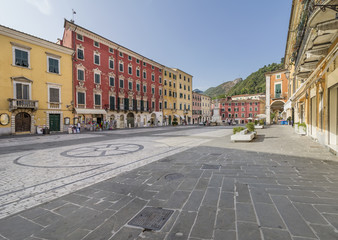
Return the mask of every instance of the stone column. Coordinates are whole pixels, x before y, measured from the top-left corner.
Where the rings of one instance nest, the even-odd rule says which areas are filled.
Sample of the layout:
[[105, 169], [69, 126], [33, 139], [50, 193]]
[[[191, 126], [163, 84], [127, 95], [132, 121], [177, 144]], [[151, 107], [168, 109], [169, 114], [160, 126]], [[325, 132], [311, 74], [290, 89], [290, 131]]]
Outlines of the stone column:
[[270, 113], [270, 86], [271, 88], [270, 83], [270, 76], [268, 75], [266, 75], [266, 104], [265, 109], [266, 107], [265, 111], [266, 110], [265, 112], [266, 116], [266, 122], [267, 124], [271, 124]]

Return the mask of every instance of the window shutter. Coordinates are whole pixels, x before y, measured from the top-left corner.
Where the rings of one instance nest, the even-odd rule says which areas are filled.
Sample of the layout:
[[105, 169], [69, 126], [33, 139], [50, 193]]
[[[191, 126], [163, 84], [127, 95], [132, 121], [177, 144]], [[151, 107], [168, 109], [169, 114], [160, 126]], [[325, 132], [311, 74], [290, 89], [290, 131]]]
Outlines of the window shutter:
[[59, 89], [55, 88], [49, 88], [49, 98], [50, 96], [49, 102], [55, 102], [55, 103], [59, 102]]
[[115, 110], [115, 97], [111, 96], [110, 97], [110, 110]]

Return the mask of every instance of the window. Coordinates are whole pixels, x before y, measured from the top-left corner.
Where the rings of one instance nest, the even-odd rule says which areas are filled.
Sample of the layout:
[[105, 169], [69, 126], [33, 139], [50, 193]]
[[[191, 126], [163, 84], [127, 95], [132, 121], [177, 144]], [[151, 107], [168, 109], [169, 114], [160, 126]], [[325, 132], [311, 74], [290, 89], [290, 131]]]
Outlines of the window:
[[101, 106], [101, 95], [97, 94], [95, 94], [95, 106]]
[[134, 89], [132, 87], [132, 81], [128, 81], [128, 89], [130, 90]]
[[252, 107], [251, 108], [250, 106], [249, 111], [252, 111]]
[[110, 75], [109, 80], [110, 86], [115, 86], [115, 78], [111, 76]]
[[259, 108], [255, 107], [255, 111], [258, 111], [258, 109]]
[[146, 93], [147, 92], [147, 88], [146, 85], [143, 85], [143, 92]]
[[128, 60], [131, 61], [132, 59], [132, 57], [130, 56], [128, 56]]
[[179, 88], [182, 89], [182, 84], [180, 82]]
[[113, 48], [110, 47], [109, 50], [110, 53], [113, 53], [114, 52]]
[[119, 52], [119, 56], [122, 57], [123, 57], [123, 53], [121, 52]]
[[100, 46], [99, 42], [95, 41], [94, 42], [94, 46], [96, 47], [100, 47]]
[[184, 85], [184, 90], [186, 90], [186, 85]]
[[256, 107], [258, 104], [256, 101], [255, 103]]
[[167, 84], [167, 80], [164, 80], [164, 84], [166, 87]]
[[114, 96], [110, 96], [110, 100], [109, 98], [110, 102], [109, 100], [110, 104], [110, 110], [115, 110], [115, 97]]
[[83, 41], [83, 36], [81, 34], [77, 34], [76, 37], [78, 40]]
[[250, 102], [250, 106], [252, 106], [252, 102]]
[[162, 110], [162, 102], [159, 102], [159, 109]]
[[100, 65], [100, 55], [96, 54], [94, 54], [94, 64]]
[[169, 90], [169, 91], [169, 95], [171, 98], [172, 94], [171, 90]]
[[136, 76], [139, 77], [140, 77], [140, 69], [138, 67], [136, 70]]
[[235, 118], [239, 117], [238, 116], [237, 112], [236, 114], [235, 112]]
[[29, 67], [29, 51], [21, 49], [15, 48], [14, 55], [14, 63], [13, 65], [24, 67]]
[[110, 69], [114, 69], [114, 60], [113, 59], [109, 59], [109, 67]]
[[78, 92], [77, 96], [78, 104], [82, 104], [81, 105], [85, 104], [85, 93], [82, 92]]
[[180, 110], [182, 110], [182, 103], [180, 103]]
[[120, 79], [120, 86], [118, 87], [123, 88], [124, 88], [124, 80], [122, 79]]
[[162, 89], [159, 89], [159, 94], [161, 97], [162, 93]]
[[172, 85], [170, 80], [169, 83], [169, 87], [173, 86]]
[[81, 60], [85, 59], [84, 58], [84, 50], [80, 48], [78, 48], [77, 51], [77, 58]]
[[242, 107], [242, 111], [245, 111], [245, 109], [246, 108]]
[[139, 93], [140, 89], [140, 84], [138, 82], [136, 85], [136, 89]]
[[188, 86], [188, 91], [190, 91], [190, 86]]
[[140, 64], [139, 63], [139, 59], [136, 59], [136, 63]]
[[181, 79], [181, 74], [179, 74], [179, 78]]
[[165, 69], [164, 74], [166, 77], [167, 75], [167, 71]]
[[174, 81], [173, 86], [175, 89], [176, 87], [176, 85]]
[[171, 73], [169, 71], [169, 76], [171, 79]]
[[160, 75], [159, 77], [159, 81], [160, 85], [162, 83], [162, 79]]
[[152, 94], [155, 94], [155, 89], [156, 88], [152, 87]]
[[77, 76], [78, 80], [79, 80], [83, 81], [84, 79], [84, 70], [80, 69], [78, 69], [77, 74], [78, 72]]
[[49, 102], [54, 103], [59, 103], [60, 101], [60, 89], [58, 88], [54, 88], [50, 87], [49, 90]]
[[147, 63], [143, 62], [143, 66], [146, 66], [146, 64]]
[[188, 82], [190, 82], [190, 78], [188, 78]]
[[279, 83], [280, 84], [275, 84], [275, 98], [280, 98], [281, 96], [281, 84]]
[[281, 74], [276, 74], [276, 79], [281, 79]]
[[153, 65], [152, 68], [153, 71], [155, 69]]
[[240, 104], [243, 106], [246, 104], [242, 103]]
[[173, 108], [176, 109], [176, 103], [173, 103]]
[[100, 74], [96, 73], [94, 73], [94, 80], [96, 84], [100, 84]]
[[152, 109], [155, 109], [155, 102], [152, 101]]
[[252, 113], [249, 113], [249, 117], [252, 117]]
[[184, 80], [185, 82], [186, 78], [184, 75]]
[[164, 96], [167, 96], [167, 91], [168, 90], [164, 89]]
[[16, 95], [16, 99], [30, 99], [30, 86], [29, 84], [21, 83], [16, 83], [16, 89], [15, 87], [16, 92], [15, 97]]
[[154, 82], [155, 81], [155, 77], [153, 73], [151, 76], [151, 80]]
[[164, 104], [164, 108], [167, 109], [167, 102], [165, 100]]
[[132, 75], [132, 66], [130, 64], [128, 67], [128, 74]]
[[243, 114], [242, 112], [241, 117], [244, 118], [245, 116], [244, 112]]
[[235, 106], [238, 106], [238, 103], [235, 103]]
[[120, 62], [119, 65], [119, 71], [122, 72], [124, 71], [124, 67], [123, 62]]
[[231, 114], [230, 112], [228, 115], [228, 116], [230, 119], [232, 115]]
[[145, 69], [143, 72], [143, 78], [146, 79], [147, 75]]
[[225, 114], [223, 112], [222, 117], [223, 118], [225, 118]]
[[228, 103], [228, 106], [231, 106], [231, 103]]
[[59, 66], [60, 62], [59, 59], [50, 57], [48, 55], [47, 59], [48, 63], [48, 72], [52, 73], [56, 73], [59, 74]]

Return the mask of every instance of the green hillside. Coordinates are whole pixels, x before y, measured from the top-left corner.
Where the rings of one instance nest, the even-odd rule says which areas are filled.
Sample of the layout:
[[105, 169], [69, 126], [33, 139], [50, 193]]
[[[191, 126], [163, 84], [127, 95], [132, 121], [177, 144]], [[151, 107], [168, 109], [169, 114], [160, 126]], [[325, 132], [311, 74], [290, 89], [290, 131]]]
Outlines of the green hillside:
[[228, 91], [226, 95], [229, 96], [244, 94], [265, 93], [266, 82], [265, 77], [265, 73], [278, 70], [283, 68], [283, 63], [277, 64], [278, 63], [273, 63], [266, 66], [266, 65], [258, 70], [258, 71], [254, 72], [248, 76], [245, 80], [241, 81], [238, 83]]
[[211, 87], [204, 91], [204, 94], [211, 97], [212, 98], [219, 98], [219, 96], [223, 96], [224, 97], [227, 92], [231, 89], [243, 79], [239, 78], [232, 81], [225, 82], [221, 84], [216, 87]]

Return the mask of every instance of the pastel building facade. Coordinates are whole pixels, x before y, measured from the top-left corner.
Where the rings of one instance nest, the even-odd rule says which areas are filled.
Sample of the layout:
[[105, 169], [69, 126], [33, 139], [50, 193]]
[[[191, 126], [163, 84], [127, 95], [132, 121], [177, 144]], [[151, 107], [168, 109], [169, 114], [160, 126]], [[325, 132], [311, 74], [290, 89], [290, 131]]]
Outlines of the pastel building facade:
[[212, 115], [212, 109], [211, 111], [212, 106], [212, 102], [211, 97], [204, 95], [203, 94], [201, 98], [201, 102], [202, 120], [204, 122], [210, 122]]
[[267, 124], [271, 124], [271, 113], [275, 113], [275, 117], [272, 120], [276, 122], [280, 119], [287, 119], [286, 115], [286, 111], [284, 111], [284, 106], [288, 99], [288, 81], [287, 77], [289, 72], [285, 70], [281, 70], [270, 72], [265, 74], [266, 78], [266, 120]]
[[0, 135], [13, 134], [32, 133], [41, 132], [41, 128], [47, 128], [51, 131], [58, 132], [66, 131], [70, 125], [73, 117], [70, 107], [72, 103], [72, 71], [71, 67], [73, 50], [22, 32], [20, 32], [0, 25], [0, 88], [1, 92], [0, 97], [0, 112], [1, 118]]
[[220, 108], [220, 115], [223, 122], [226, 123], [229, 121], [235, 122], [238, 124], [244, 124], [248, 122], [259, 118], [259, 114], [265, 114], [265, 95], [261, 94], [245, 94], [243, 95], [237, 95], [230, 97], [224, 98], [219, 100]]
[[179, 120], [180, 116], [176, 114], [177, 110], [177, 91], [176, 87], [177, 79], [177, 72], [173, 69], [168, 67], [164, 67], [163, 71], [163, 100], [164, 98], [163, 106], [163, 111], [164, 121], [165, 125], [171, 125], [175, 117], [178, 121]]
[[64, 33], [62, 41], [62, 45], [72, 48], [75, 52], [72, 69], [74, 78], [73, 84], [74, 98], [74, 107], [75, 117], [85, 126], [95, 123], [107, 123], [111, 128], [139, 127], [153, 125], [162, 125], [163, 121], [163, 89], [162, 70], [164, 66], [114, 42], [88, 30], [72, 22], [65, 20], [64, 27]]
[[199, 93], [193, 91], [192, 94], [192, 124], [199, 124], [202, 120], [202, 99], [203, 95]]
[[[285, 52], [285, 68], [290, 71], [289, 88], [288, 100], [285, 105], [285, 110], [288, 117], [291, 117], [294, 123], [305, 123], [306, 127], [306, 134], [323, 145], [327, 146], [332, 152], [337, 153], [338, 147], [338, 120], [337, 116], [338, 96], [338, 66], [337, 61], [338, 53], [337, 26], [338, 22], [336, 8], [337, 10], [338, 0], [323, 0], [303, 1], [293, 0], [289, 24], [289, 30], [287, 34], [287, 40]], [[317, 5], [328, 6], [326, 7], [321, 7]]]
[[177, 108], [176, 115], [180, 117], [179, 118], [178, 120], [179, 124], [192, 124], [192, 82], [193, 76], [179, 69], [174, 69], [177, 73], [176, 92], [177, 90]]

